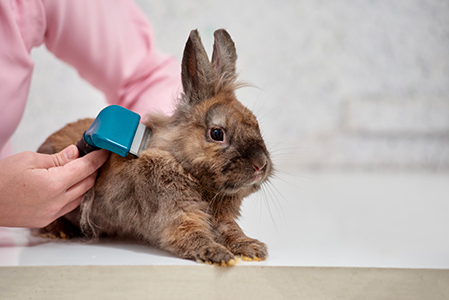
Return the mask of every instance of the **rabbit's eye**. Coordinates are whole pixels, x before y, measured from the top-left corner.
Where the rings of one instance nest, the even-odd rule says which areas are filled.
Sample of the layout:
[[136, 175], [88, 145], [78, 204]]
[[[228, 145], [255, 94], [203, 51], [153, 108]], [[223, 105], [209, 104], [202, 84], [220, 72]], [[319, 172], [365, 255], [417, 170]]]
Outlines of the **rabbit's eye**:
[[224, 139], [224, 133], [222, 129], [218, 128], [211, 128], [210, 131], [210, 135], [211, 139], [215, 141], [222, 142]]

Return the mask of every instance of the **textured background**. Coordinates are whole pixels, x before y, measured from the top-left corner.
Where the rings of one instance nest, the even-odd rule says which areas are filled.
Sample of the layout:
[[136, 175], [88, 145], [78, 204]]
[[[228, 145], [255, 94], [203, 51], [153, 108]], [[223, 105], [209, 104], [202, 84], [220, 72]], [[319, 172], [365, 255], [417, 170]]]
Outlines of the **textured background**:
[[[298, 1], [256, 1], [166, 0], [162, 1], [137, 1], [154, 26], [158, 48], [180, 59], [186, 39], [191, 29], [198, 28], [209, 54], [212, 46], [213, 31], [218, 28], [226, 28], [234, 38], [239, 56], [237, 67], [242, 79], [252, 83], [258, 88], [245, 88], [238, 91], [239, 99], [259, 116], [264, 135], [278, 164], [285, 168], [345, 168], [369, 170], [376, 169], [423, 169], [437, 171], [449, 171], [449, 0], [354, 1], [320, 1], [316, 0]], [[105, 104], [102, 94], [80, 79], [74, 69], [58, 61], [43, 46], [32, 51], [36, 65], [28, 104], [24, 118], [13, 138], [14, 151], [35, 150], [48, 135], [65, 124], [83, 117], [94, 117]]]

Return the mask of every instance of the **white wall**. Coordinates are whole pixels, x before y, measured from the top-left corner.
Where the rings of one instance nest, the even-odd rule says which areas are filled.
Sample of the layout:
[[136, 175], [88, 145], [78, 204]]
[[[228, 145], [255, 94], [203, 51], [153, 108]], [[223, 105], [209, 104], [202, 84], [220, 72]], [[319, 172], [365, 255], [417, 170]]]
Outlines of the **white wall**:
[[[380, 169], [391, 168], [449, 170], [449, 2], [436, 0], [382, 1], [320, 1], [316, 0], [298, 1], [245, 1], [177, 0], [149, 1], [139, 0], [139, 4], [153, 24], [159, 48], [180, 58], [189, 30], [198, 27], [209, 54], [212, 45], [213, 31], [218, 28], [226, 28], [234, 39], [239, 57], [237, 66], [243, 80], [248, 80], [260, 88], [246, 88], [238, 91], [238, 97], [260, 117], [262, 129], [278, 163], [287, 167], [346, 168]], [[58, 61], [42, 47], [32, 51], [36, 64], [29, 102], [24, 119], [13, 138], [14, 151], [35, 150], [48, 135], [68, 122], [87, 116], [93, 117], [105, 104], [102, 95], [78, 77], [76, 71]]]

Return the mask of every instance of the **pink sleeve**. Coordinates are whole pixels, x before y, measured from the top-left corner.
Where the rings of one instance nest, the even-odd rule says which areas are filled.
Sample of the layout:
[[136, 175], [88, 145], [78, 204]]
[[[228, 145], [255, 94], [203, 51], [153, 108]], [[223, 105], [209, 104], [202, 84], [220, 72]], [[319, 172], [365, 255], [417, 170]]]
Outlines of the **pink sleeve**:
[[181, 91], [180, 64], [171, 56], [161, 53], [155, 48], [152, 28], [146, 17], [132, 1], [118, 0], [43, 0], [46, 15], [47, 29], [45, 37], [45, 41], [47, 48], [62, 60], [75, 67], [81, 76], [105, 94], [107, 101], [111, 104], [118, 104], [133, 110], [143, 115], [149, 111], [161, 111], [165, 113], [171, 113], [174, 107], [174, 102]]

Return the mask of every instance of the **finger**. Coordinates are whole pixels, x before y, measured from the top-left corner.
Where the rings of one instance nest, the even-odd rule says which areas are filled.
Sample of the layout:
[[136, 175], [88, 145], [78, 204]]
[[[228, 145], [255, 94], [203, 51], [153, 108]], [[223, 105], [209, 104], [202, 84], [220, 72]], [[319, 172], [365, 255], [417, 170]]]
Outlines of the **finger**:
[[98, 168], [102, 166], [109, 156], [109, 152], [105, 150], [98, 150], [90, 153], [80, 158], [71, 161], [65, 165], [61, 168], [54, 168], [50, 170], [56, 172], [59, 179], [60, 180], [65, 183], [65, 189], [68, 189], [89, 176], [98, 170]]
[[71, 201], [61, 208], [61, 209], [58, 213], [55, 219], [56, 219], [65, 215], [77, 208], [81, 203], [84, 198], [84, 195], [82, 195], [72, 201]]
[[76, 184], [67, 190], [65, 197], [66, 199], [70, 199], [67, 204], [66, 204], [59, 210], [57, 218], [58, 218], [70, 212], [80, 205], [80, 204], [84, 198], [85, 193], [91, 188], [92, 188], [95, 183], [97, 172], [95, 172], [80, 182]]
[[35, 161], [37, 168], [44, 168], [48, 169], [49, 168], [63, 166], [78, 157], [79, 153], [77, 147], [74, 145], [70, 145], [64, 149], [59, 152], [55, 154], [47, 155], [49, 154], [39, 154], [39, 159]]
[[83, 195], [90, 189], [94, 186], [98, 172], [94, 172], [94, 173], [90, 175], [81, 181], [77, 183], [68, 189], [66, 192], [65, 198], [69, 201], [73, 199], [77, 198]]

